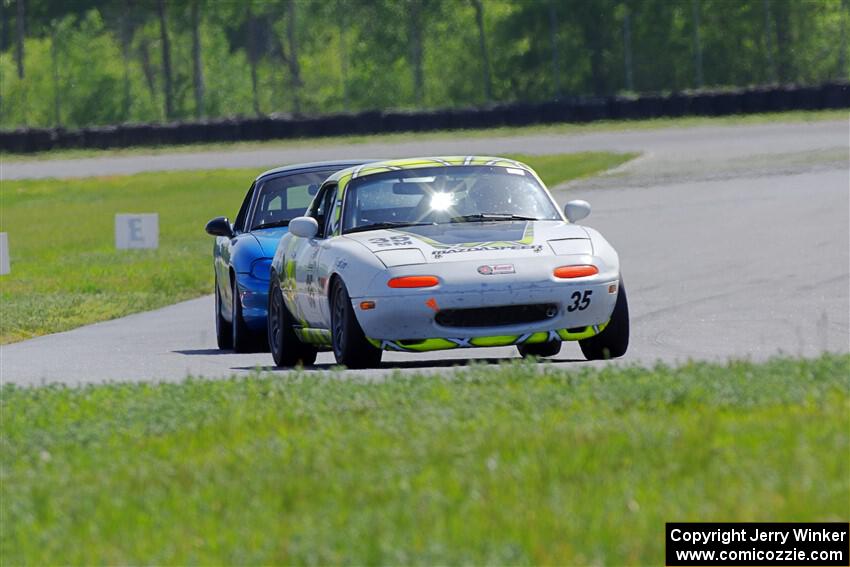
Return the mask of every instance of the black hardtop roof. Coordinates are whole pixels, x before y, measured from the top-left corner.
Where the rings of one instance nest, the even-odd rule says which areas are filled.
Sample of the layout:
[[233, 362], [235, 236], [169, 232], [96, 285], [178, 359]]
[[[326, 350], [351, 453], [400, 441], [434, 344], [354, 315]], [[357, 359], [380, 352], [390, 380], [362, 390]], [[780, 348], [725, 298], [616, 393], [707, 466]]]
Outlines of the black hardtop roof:
[[336, 167], [343, 169], [381, 160], [373, 159], [347, 159], [345, 160], [334, 160], [292, 164], [278, 167], [266, 171], [257, 176], [257, 180], [270, 176], [286, 173], [296, 173], [302, 171], [307, 171], [329, 167]]

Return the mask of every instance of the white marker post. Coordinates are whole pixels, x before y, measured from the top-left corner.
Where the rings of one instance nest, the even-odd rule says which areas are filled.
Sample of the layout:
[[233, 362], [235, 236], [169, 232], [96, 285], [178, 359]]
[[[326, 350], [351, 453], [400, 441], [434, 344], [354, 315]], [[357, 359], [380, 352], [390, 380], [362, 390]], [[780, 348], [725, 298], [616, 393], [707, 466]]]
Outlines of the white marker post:
[[2, 232], [4, 233], [0, 233], [0, 275], [10, 274], [10, 264], [8, 242], [8, 233]]
[[158, 213], [149, 214], [115, 214], [115, 244], [117, 249], [127, 249], [158, 248]]

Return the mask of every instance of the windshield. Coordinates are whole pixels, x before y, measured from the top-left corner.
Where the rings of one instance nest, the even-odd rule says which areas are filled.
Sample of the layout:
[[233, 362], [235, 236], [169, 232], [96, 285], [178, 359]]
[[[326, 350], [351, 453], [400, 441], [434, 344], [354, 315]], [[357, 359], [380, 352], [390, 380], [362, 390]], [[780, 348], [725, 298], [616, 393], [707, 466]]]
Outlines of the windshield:
[[562, 220], [560, 214], [544, 189], [530, 173], [522, 169], [491, 166], [444, 166], [393, 171], [352, 180], [346, 193], [342, 233], [396, 226], [407, 226], [415, 224], [437, 224], [459, 222], [476, 222], [514, 220]]
[[329, 170], [297, 174], [277, 177], [262, 181], [258, 188], [259, 193], [249, 226], [253, 230], [278, 226], [286, 226], [290, 220], [304, 214], [322, 182], [337, 170]]

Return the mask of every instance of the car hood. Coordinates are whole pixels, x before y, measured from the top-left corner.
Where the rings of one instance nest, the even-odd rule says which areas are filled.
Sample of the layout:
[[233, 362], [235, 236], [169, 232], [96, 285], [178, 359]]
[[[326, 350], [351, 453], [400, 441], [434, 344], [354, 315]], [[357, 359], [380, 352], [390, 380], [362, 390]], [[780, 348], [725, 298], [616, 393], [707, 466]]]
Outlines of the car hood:
[[260, 229], [252, 231], [251, 234], [256, 238], [262, 249], [264, 257], [274, 257], [279, 242], [282, 237], [288, 233], [288, 227], [274, 227], [272, 228]]
[[592, 253], [588, 233], [580, 226], [560, 221], [491, 221], [418, 226], [347, 234], [346, 237], [361, 243], [380, 258], [387, 266], [422, 263], [462, 261], [497, 260], [554, 254], [552, 241], [571, 240], [582, 241], [576, 253]]

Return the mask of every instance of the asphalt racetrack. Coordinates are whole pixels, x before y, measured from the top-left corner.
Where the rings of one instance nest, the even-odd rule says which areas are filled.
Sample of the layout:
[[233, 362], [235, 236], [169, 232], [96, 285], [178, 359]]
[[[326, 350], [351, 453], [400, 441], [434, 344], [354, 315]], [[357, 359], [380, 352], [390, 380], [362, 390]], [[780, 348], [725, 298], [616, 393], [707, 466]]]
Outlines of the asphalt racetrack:
[[[461, 133], [452, 138], [391, 144], [364, 144], [286, 149], [11, 163], [3, 165], [2, 179], [48, 176], [111, 175], [161, 169], [263, 166], [350, 156], [400, 156], [448, 154], [553, 153], [596, 150], [641, 151], [644, 156], [606, 175], [556, 188], [557, 200], [588, 199], [594, 211], [583, 223], [600, 230], [619, 252], [630, 302], [632, 329], [630, 350], [619, 364], [748, 358], [760, 360], [779, 353], [812, 357], [824, 351], [850, 351], [850, 124], [846, 121], [825, 122], [682, 128], [575, 134], [463, 139]], [[154, 311], [0, 347], [2, 382], [32, 385], [58, 381], [73, 384], [123, 380], [178, 380], [188, 376], [221, 377], [271, 367], [270, 353], [238, 355], [215, 349], [212, 295]], [[470, 360], [496, 360], [518, 357], [515, 347], [488, 349], [465, 349], [422, 354], [386, 353], [380, 370], [347, 372], [381, 376], [400, 368], [402, 372], [441, 372]], [[586, 365], [577, 344], [566, 343], [553, 363], [567, 368]], [[325, 371], [333, 366], [333, 355], [322, 353], [315, 368]]]

